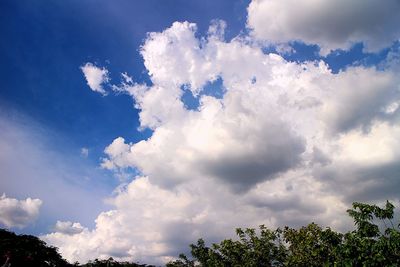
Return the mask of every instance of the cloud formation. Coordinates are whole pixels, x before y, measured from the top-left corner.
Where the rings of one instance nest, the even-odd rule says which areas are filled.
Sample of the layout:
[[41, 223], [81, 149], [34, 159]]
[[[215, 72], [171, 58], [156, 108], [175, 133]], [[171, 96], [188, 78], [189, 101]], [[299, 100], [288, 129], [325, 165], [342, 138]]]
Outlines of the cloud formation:
[[39, 214], [39, 212], [42, 202], [40, 199], [36, 199], [28, 198], [24, 200], [20, 200], [13, 198], [8, 198], [4, 193], [0, 198], [0, 224], [8, 228], [23, 228], [35, 221]]
[[[127, 74], [123, 74], [123, 83], [113, 89], [131, 95], [139, 112], [140, 127], [153, 129], [152, 137], [135, 143], [127, 143], [123, 137], [119, 137], [106, 147], [102, 167], [119, 172], [129, 168], [136, 168], [142, 173], [117, 191], [108, 201], [114, 208], [99, 215], [94, 230], [85, 229], [73, 235], [56, 231], [41, 238], [59, 247], [64, 257], [72, 261], [112, 256], [122, 260], [131, 260], [161, 264], [184, 250], [200, 236], [212, 242], [231, 236], [235, 227], [257, 227], [260, 223], [275, 227], [284, 225], [299, 226], [313, 221], [341, 230], [352, 227], [344, 212], [352, 201], [382, 201], [386, 199], [399, 200], [394, 189], [399, 187], [398, 172], [400, 131], [399, 126], [399, 63], [388, 58], [386, 65], [379, 69], [374, 67], [352, 66], [338, 73], [333, 73], [324, 61], [315, 61], [300, 63], [287, 61], [278, 54], [263, 52], [263, 47], [243, 36], [227, 41], [223, 38], [224, 22], [214, 21], [207, 36], [202, 38], [196, 37], [196, 25], [188, 22], [176, 23], [162, 32], [150, 33], [140, 50], [152, 84], [137, 84]], [[222, 98], [205, 94], [204, 86], [221, 79], [224, 90]], [[197, 107], [189, 110], [182, 96], [190, 92], [200, 101]], [[340, 48], [343, 43], [339, 43], [325, 49]], [[256, 1], [252, 5], [265, 3]]]
[[81, 233], [84, 229], [80, 223], [73, 223], [69, 221], [57, 221], [54, 227], [54, 231], [67, 235], [72, 235]]
[[386, 47], [390, 47], [392, 43], [400, 38], [400, 30], [398, 26], [400, 22], [400, 2], [396, 0], [381, 1], [377, 0], [354, 0], [350, 1], [344, 0], [331, 1], [327, 0], [320, 1], [300, 0], [253, 0], [248, 8], [248, 27], [252, 30], [255, 37], [276, 44], [294, 41], [300, 41], [310, 44], [316, 44], [320, 46], [322, 55], [328, 54], [332, 51], [338, 49], [348, 50], [354, 43], [363, 42], [365, 51], [370, 52], [376, 52]]
[[[327, 207], [332, 206], [329, 198], [322, 195], [317, 190], [307, 196], [305, 192], [318, 188], [309, 178], [298, 179], [293, 184], [290, 178], [274, 180], [259, 188], [254, 188], [251, 193], [243, 195], [234, 194], [223, 186], [203, 181], [193, 181], [185, 186], [181, 185], [173, 190], [163, 189], [150, 183], [147, 177], [138, 177], [112, 200], [115, 209], [100, 214], [96, 221], [96, 228], [91, 231], [85, 230], [79, 234], [71, 235], [60, 232], [55, 232], [42, 237], [45, 241], [58, 247], [63, 256], [70, 260], [78, 260], [82, 261], [99, 257], [105, 258], [111, 255], [122, 260], [131, 260], [161, 264], [187, 249], [187, 245], [201, 237], [206, 237], [208, 241], [217, 241], [222, 238], [233, 235], [232, 231], [237, 227], [254, 226], [264, 223], [275, 225], [282, 222], [290, 222], [290, 224], [301, 224], [307, 221], [310, 216], [323, 214], [320, 220], [331, 223], [341, 223], [342, 218], [333, 218], [333, 213], [337, 212], [338, 207]], [[319, 203], [313, 200], [318, 196]], [[279, 214], [278, 218], [271, 214]], [[267, 189], [272, 186], [274, 190]]]
[[107, 93], [103, 87], [103, 84], [105, 84], [110, 81], [109, 80], [109, 74], [107, 69], [103, 67], [104, 68], [100, 68], [91, 63], [86, 63], [86, 64], [80, 67], [84, 75], [88, 85], [90, 89], [103, 95], [107, 95]]

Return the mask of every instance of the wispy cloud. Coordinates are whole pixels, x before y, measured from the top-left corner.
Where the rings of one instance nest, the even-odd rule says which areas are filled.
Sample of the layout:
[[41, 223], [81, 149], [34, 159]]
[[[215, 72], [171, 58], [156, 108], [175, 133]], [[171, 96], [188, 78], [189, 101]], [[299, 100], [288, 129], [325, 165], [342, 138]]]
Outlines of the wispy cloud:
[[71, 220], [79, 220], [89, 226], [95, 225], [92, 218], [105, 207], [102, 200], [114, 189], [105, 183], [100, 185], [84, 177], [96, 177], [97, 181], [104, 181], [106, 176], [98, 170], [97, 166], [87, 161], [83, 161], [79, 155], [73, 155], [78, 148], [70, 150], [70, 144], [57, 133], [48, 129], [37, 123], [31, 118], [10, 110], [7, 114], [0, 112], [0, 169], [0, 188], [10, 196], [17, 199], [24, 199], [28, 197], [42, 200], [41, 211], [34, 226], [30, 230], [34, 233], [48, 229], [59, 219], [67, 218]]

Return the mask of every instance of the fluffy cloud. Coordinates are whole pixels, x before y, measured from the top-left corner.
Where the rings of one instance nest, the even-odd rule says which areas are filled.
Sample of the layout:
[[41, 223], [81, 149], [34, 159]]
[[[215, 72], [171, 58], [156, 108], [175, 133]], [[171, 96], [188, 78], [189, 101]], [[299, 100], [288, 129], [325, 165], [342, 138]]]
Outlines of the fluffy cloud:
[[40, 206], [42, 205], [42, 201], [40, 199], [36, 199], [28, 198], [24, 200], [20, 200], [12, 198], [8, 198], [4, 193], [0, 198], [0, 224], [6, 227], [11, 228], [15, 227], [18, 228], [23, 228], [29, 224], [35, 221], [39, 214]]
[[353, 130], [339, 138], [336, 143], [339, 152], [332, 153], [332, 163], [322, 166], [316, 166], [313, 170], [313, 176], [318, 179], [325, 182], [325, 189], [334, 194], [340, 194], [347, 202], [358, 201], [381, 201], [385, 199], [398, 199], [398, 194], [396, 190], [400, 185], [398, 174], [399, 169], [398, 162], [400, 158], [399, 150], [400, 146], [400, 128], [397, 123], [393, 124], [387, 122], [375, 121], [371, 126], [370, 132], [366, 133], [361, 130]]
[[54, 227], [54, 231], [67, 235], [71, 235], [78, 234], [84, 231], [84, 230], [83, 226], [79, 223], [73, 223], [69, 221], [57, 221]]
[[400, 24], [400, 3], [396, 0], [381, 1], [377, 0], [355, 0], [351, 1], [343, 0], [331, 1], [327, 0], [321, 1], [304, 0], [300, 1], [292, 0], [253, 0], [249, 6], [248, 11], [248, 27], [252, 29], [255, 37], [274, 43], [284, 43], [297, 40], [310, 44], [318, 44], [321, 48], [321, 53], [325, 55], [336, 49], [349, 49], [354, 43], [363, 42], [365, 50], [369, 52], [375, 52], [391, 45], [393, 41], [400, 40], [400, 29], [396, 26]]
[[[393, 188], [398, 188], [398, 179], [394, 178], [398, 169], [400, 132], [398, 128], [399, 78], [394, 63], [380, 70], [372, 67], [351, 67], [334, 75], [323, 61], [299, 63], [289, 62], [278, 55], [263, 53], [262, 48], [244, 38], [236, 38], [228, 42], [222, 40], [223, 23], [213, 23], [207, 38], [196, 39], [194, 24], [184, 22], [174, 24], [163, 32], [150, 34], [140, 50], [153, 85], [137, 84], [124, 73], [124, 83], [116, 89], [132, 96], [138, 109], [141, 127], [153, 129], [152, 137], [136, 143], [127, 143], [123, 137], [117, 137], [106, 149], [102, 167], [119, 172], [127, 168], [136, 168], [143, 174], [124, 186], [109, 201], [115, 208], [99, 215], [94, 230], [85, 229], [73, 236], [59, 231], [41, 237], [59, 248], [63, 255], [72, 261], [111, 256], [124, 260], [139, 260], [143, 262], [162, 263], [186, 249], [187, 245], [200, 237], [215, 241], [232, 235], [234, 227], [255, 227], [261, 223], [273, 227], [285, 225], [298, 226], [313, 221], [342, 230], [351, 227], [344, 211], [352, 201], [369, 200], [397, 199]], [[221, 78], [224, 93], [222, 98], [205, 95], [204, 85]], [[199, 99], [199, 107], [189, 110], [181, 97], [188, 89]]]
[[[188, 184], [179, 186], [173, 190], [163, 189], [150, 183], [149, 179], [145, 177], [138, 177], [133, 181], [111, 202], [115, 205], [115, 209], [100, 214], [96, 221], [96, 228], [92, 231], [85, 230], [79, 234], [71, 235], [60, 232], [55, 232], [42, 237], [45, 241], [57, 246], [64, 257], [71, 260], [79, 260], [83, 261], [97, 257], [107, 258], [111, 255], [122, 260], [131, 260], [161, 264], [187, 249], [188, 244], [207, 234], [207, 241], [217, 241], [222, 238], [233, 235], [233, 230], [237, 227], [254, 226], [264, 223], [275, 226], [282, 222], [293, 225], [305, 223], [309, 217], [321, 213], [320, 222], [339, 225], [344, 221], [342, 217], [331, 218], [344, 206], [334, 205], [332, 199], [320, 195], [317, 184], [308, 178], [299, 179], [292, 184], [290, 177], [271, 181], [258, 188], [254, 188], [250, 194], [236, 195], [222, 186], [202, 181], [192, 181]], [[315, 192], [303, 196], [303, 190], [309, 193], [315, 190]], [[312, 200], [318, 196], [319, 202]], [[270, 214], [280, 214], [277, 217]]]
[[90, 88], [90, 89], [103, 95], [106, 95], [107, 93], [103, 87], [103, 84], [108, 82], [109, 81], [108, 70], [104, 68], [100, 68], [96, 66], [91, 63], [86, 63], [85, 65], [81, 66], [81, 69], [86, 79], [87, 83]]

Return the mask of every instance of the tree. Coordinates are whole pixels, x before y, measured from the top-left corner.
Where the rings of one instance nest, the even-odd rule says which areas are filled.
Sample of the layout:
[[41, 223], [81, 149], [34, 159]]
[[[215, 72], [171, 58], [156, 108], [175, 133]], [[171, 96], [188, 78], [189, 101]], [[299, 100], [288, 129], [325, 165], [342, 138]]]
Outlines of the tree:
[[285, 261], [285, 266], [334, 266], [337, 262], [338, 256], [340, 252], [340, 246], [343, 235], [335, 232], [328, 228], [324, 230], [314, 222], [305, 227], [302, 227], [298, 230], [287, 227], [286, 226], [283, 233], [284, 239], [287, 243], [288, 255]]
[[349, 216], [353, 218], [356, 230], [343, 234], [336, 232], [329, 228], [323, 229], [315, 223], [296, 229], [287, 227], [270, 230], [261, 224], [258, 235], [255, 229], [236, 229], [238, 240], [226, 239], [217, 244], [213, 244], [207, 248], [203, 239], [199, 239], [197, 244], [190, 245], [192, 259], [182, 254], [178, 260], [168, 263], [168, 267], [221, 266], [351, 266], [400, 266], [400, 225], [395, 226], [392, 221], [394, 214], [394, 205], [388, 201], [382, 209], [378, 206], [354, 202], [352, 208], [347, 211]]
[[167, 264], [168, 267], [193, 266], [266, 266], [282, 266], [282, 262], [286, 257], [286, 250], [281, 239], [281, 230], [271, 231], [262, 224], [260, 227], [260, 234], [257, 236], [255, 229], [247, 229], [243, 230], [239, 228], [235, 230], [239, 238], [238, 240], [227, 239], [218, 244], [213, 244], [211, 248], [206, 246], [203, 239], [199, 239], [196, 245], [190, 245], [191, 249], [191, 253], [194, 260], [189, 260], [185, 255], [181, 254], [179, 259]]
[[17, 235], [4, 229], [0, 229], [0, 253], [1, 265], [8, 259], [8, 263], [12, 266], [39, 266], [37, 267], [46, 266], [72, 266], [60, 256], [56, 248], [51, 246], [47, 246], [45, 242], [34, 236], [28, 235]]
[[[395, 227], [392, 221], [394, 214], [394, 205], [387, 200], [385, 207], [381, 208], [375, 205], [371, 205], [357, 202], [353, 203], [353, 208], [347, 211], [349, 215], [353, 218], [356, 228], [356, 230], [345, 234], [341, 249], [341, 257], [342, 261], [353, 266], [400, 266], [400, 238], [399, 225]], [[379, 220], [384, 225], [382, 231], [375, 221]]]

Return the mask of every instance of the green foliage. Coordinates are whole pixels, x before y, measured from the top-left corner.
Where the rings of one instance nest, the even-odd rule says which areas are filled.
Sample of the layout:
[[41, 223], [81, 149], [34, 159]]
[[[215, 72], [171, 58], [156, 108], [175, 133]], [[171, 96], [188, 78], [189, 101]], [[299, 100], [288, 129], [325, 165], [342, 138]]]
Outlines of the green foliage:
[[[385, 207], [381, 208], [375, 205], [359, 203], [353, 203], [353, 208], [347, 211], [349, 215], [353, 218], [356, 228], [356, 230], [345, 234], [341, 248], [342, 261], [349, 265], [358, 266], [400, 266], [400, 234], [398, 226], [395, 228], [392, 221], [394, 214], [394, 205], [387, 201]], [[373, 221], [380, 220], [385, 226], [384, 231], [380, 231], [379, 226]]]
[[260, 229], [260, 234], [257, 236], [255, 229], [249, 229], [243, 230], [239, 228], [236, 230], [239, 240], [235, 240], [227, 239], [218, 244], [213, 244], [212, 248], [206, 247], [203, 240], [199, 239], [196, 245], [190, 245], [192, 255], [195, 259], [195, 261], [189, 260], [185, 255], [181, 255], [179, 260], [166, 264], [170, 267], [185, 266], [260, 266], [281, 266], [280, 262], [286, 257], [286, 251], [281, 240], [281, 230], [271, 231], [261, 224]]
[[77, 266], [88, 267], [152, 267], [152, 266], [144, 264], [131, 263], [127, 262], [121, 262], [115, 261], [111, 256], [110, 258], [106, 260], [102, 260], [96, 259], [93, 261], [89, 261], [88, 263], [81, 265], [77, 264]]
[[258, 235], [255, 229], [236, 229], [237, 240], [227, 239], [208, 248], [203, 239], [199, 239], [197, 243], [190, 245], [192, 259], [182, 254], [178, 260], [168, 263], [167, 267], [224, 266], [245, 266], [249, 267], [256, 266], [400, 266], [400, 237], [399, 224], [395, 227], [392, 221], [394, 214], [394, 205], [388, 201], [382, 209], [376, 205], [372, 205], [361, 203], [353, 203], [353, 207], [346, 212], [353, 218], [356, 230], [344, 234], [336, 232], [329, 228], [323, 229], [315, 223], [296, 229], [286, 227], [272, 231], [261, 224]]
[[285, 242], [288, 244], [287, 248], [289, 253], [285, 261], [285, 265], [290, 266], [332, 266], [334, 265], [339, 254], [339, 249], [342, 238], [342, 234], [334, 232], [329, 228], [323, 229], [315, 223], [312, 223], [307, 226], [303, 227], [298, 230], [287, 227], [286, 226], [283, 233]]

